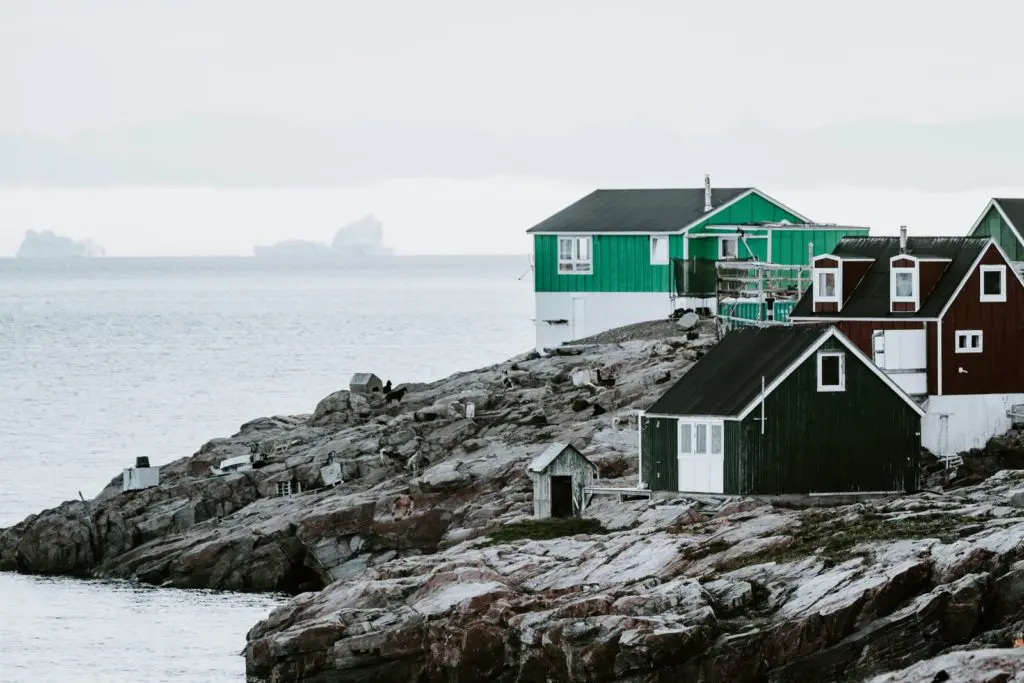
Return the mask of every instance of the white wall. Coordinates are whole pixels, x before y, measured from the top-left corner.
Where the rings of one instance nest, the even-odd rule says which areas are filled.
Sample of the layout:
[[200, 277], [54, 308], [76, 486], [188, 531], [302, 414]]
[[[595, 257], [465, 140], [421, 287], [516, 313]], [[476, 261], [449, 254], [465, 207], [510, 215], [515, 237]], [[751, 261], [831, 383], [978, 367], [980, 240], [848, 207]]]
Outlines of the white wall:
[[[989, 438], [1006, 432], [1012, 424], [1007, 412], [1012, 405], [1024, 403], [1024, 394], [989, 394], [980, 395], [930, 396], [925, 404], [927, 414], [922, 420], [922, 445], [938, 456], [953, 455], [970, 449], [983, 447]], [[947, 433], [943, 434], [942, 415], [948, 415]]]
[[[589, 336], [620, 326], [659, 319], [664, 319], [673, 311], [668, 292], [652, 293], [613, 293], [591, 292], [572, 293], [564, 292], [541, 292], [535, 294], [536, 346], [538, 350], [557, 346], [564, 342]], [[574, 297], [583, 300], [583, 320], [574, 320]], [[551, 325], [544, 320], [566, 319], [568, 324]]]

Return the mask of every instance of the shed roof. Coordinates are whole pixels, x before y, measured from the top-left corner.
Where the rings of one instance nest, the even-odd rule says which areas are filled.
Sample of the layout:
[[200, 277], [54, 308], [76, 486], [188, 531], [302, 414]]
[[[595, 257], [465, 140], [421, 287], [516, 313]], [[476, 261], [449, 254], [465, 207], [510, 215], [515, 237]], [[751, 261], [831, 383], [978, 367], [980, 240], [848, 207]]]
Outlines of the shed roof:
[[365, 385], [375, 380], [380, 383], [380, 379], [373, 373], [354, 373], [350, 381], [350, 385]]
[[843, 237], [831, 254], [844, 259], [873, 259], [872, 263], [859, 283], [849, 292], [845, 292], [846, 299], [839, 312], [813, 313], [813, 290], [809, 287], [790, 314], [791, 318], [809, 317], [838, 318], [934, 318], [939, 316], [958, 290], [960, 284], [970, 273], [976, 261], [992, 241], [986, 237], [910, 237], [907, 241], [907, 254], [919, 258], [942, 258], [951, 261], [931, 291], [925, 295], [918, 310], [913, 312], [890, 312], [890, 259], [899, 253], [899, 237]]
[[851, 355], [870, 369], [919, 414], [924, 414], [919, 405], [879, 369], [835, 327], [799, 326], [754, 327], [740, 328], [728, 334], [670, 388], [645, 413], [652, 415], [724, 417], [742, 418], [761, 395], [763, 379], [767, 396], [829, 338], [836, 338], [849, 350]]
[[[677, 232], [708, 214], [704, 212], [704, 187], [698, 188], [649, 189], [597, 189], [529, 229], [527, 233], [652, 233]], [[738, 198], [754, 188], [712, 188], [713, 211]]]
[[528, 467], [528, 471], [536, 473], [542, 473], [564, 452], [568, 449], [575, 451], [579, 457], [584, 459], [591, 467], [597, 469], [597, 466], [570, 444], [566, 444], [561, 442], [553, 442], [543, 451], [534, 458]]
[[654, 414], [676, 415], [730, 416], [739, 414], [760, 393], [762, 376], [769, 383], [811, 346], [819, 342], [823, 335], [823, 329], [803, 326], [779, 326], [762, 328], [746, 327], [730, 332], [658, 399], [646, 412]]

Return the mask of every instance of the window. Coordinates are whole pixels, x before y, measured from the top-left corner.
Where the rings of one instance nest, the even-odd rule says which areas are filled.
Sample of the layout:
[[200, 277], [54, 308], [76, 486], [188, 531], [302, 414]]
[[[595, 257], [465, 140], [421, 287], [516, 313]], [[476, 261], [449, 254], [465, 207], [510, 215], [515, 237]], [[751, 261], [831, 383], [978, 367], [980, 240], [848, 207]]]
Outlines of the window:
[[722, 422], [706, 421], [686, 421], [682, 418], [679, 423], [679, 454], [688, 456], [699, 455], [723, 455], [723, 426]]
[[819, 352], [817, 356], [817, 371], [818, 379], [817, 388], [819, 392], [838, 392], [845, 391], [845, 352]]
[[839, 269], [829, 268], [831, 269], [815, 269], [813, 285], [814, 289], [814, 300], [818, 302], [830, 302], [839, 303], [840, 299], [839, 284]]
[[558, 237], [558, 273], [563, 274], [587, 274], [592, 273], [591, 237]]
[[981, 353], [983, 346], [983, 335], [982, 331], [957, 331], [955, 334], [955, 353]]
[[913, 274], [910, 272], [898, 272], [895, 276], [896, 280], [895, 287], [895, 296], [898, 298], [913, 298]]
[[722, 260], [734, 260], [738, 258], [738, 237], [721, 237], [719, 240], [719, 258]]
[[917, 267], [890, 267], [891, 303], [910, 303], [918, 305], [919, 273]]
[[1006, 302], [1006, 265], [983, 265], [980, 267], [981, 275], [981, 291], [980, 302]]
[[669, 262], [669, 237], [666, 235], [652, 235], [650, 239], [650, 260], [652, 265], [667, 265]]

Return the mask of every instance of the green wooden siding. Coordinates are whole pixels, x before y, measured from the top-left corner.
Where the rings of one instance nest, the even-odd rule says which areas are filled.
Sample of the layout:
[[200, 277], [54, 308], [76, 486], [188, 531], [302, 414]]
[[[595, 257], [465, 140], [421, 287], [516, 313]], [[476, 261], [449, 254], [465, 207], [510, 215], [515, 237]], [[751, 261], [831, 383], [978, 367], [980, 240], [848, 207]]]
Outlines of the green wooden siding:
[[1011, 261], [1024, 261], [1024, 248], [1013, 229], [1006, 222], [997, 209], [993, 205], [979, 224], [973, 231], [970, 236], [977, 237], [992, 237], [1007, 254]]
[[772, 262], [783, 265], [808, 265], [808, 245], [813, 243], [813, 252], [815, 256], [831, 252], [842, 238], [846, 236], [868, 236], [869, 229], [835, 229], [831, 230], [772, 230]]
[[758, 195], [750, 194], [691, 228], [690, 234], [702, 233], [707, 225], [727, 225], [762, 222], [777, 222], [783, 220], [787, 220], [794, 223], [803, 223], [802, 219]]
[[[592, 235], [593, 272], [587, 275], [558, 274], [558, 235], [534, 235], [534, 283], [536, 292], [673, 292], [671, 265], [651, 265], [650, 260], [650, 235]], [[867, 235], [867, 230], [792, 230], [777, 230], [772, 233], [772, 261], [781, 264], [807, 264], [808, 242], [814, 242], [815, 255], [830, 252], [841, 237], [847, 234]], [[690, 235], [714, 233], [705, 229], [710, 225], [728, 225], [764, 221], [781, 221], [802, 222], [796, 216], [759, 196], [751, 194], [690, 229]], [[669, 259], [682, 257], [718, 259], [718, 240], [710, 237], [687, 238], [674, 234], [669, 239]], [[739, 247], [739, 257], [768, 260], [768, 239], [755, 237], [760, 231], [752, 229], [746, 245], [741, 241]], [[685, 251], [683, 239], [688, 239]]]
[[651, 490], [662, 490], [673, 491], [678, 489], [678, 423], [676, 419], [642, 417], [640, 421], [641, 437], [641, 450], [643, 457], [641, 464], [641, 477]]
[[[817, 392], [817, 354], [809, 358], [765, 400], [765, 433], [761, 435], [760, 408], [755, 409], [743, 422], [727, 422], [725, 433], [725, 491], [732, 494], [785, 494], [790, 493], [913, 490], [917, 487], [916, 472], [920, 449], [920, 417], [875, 374], [846, 351], [846, 390], [842, 392]], [[847, 350], [833, 339], [824, 348]]]

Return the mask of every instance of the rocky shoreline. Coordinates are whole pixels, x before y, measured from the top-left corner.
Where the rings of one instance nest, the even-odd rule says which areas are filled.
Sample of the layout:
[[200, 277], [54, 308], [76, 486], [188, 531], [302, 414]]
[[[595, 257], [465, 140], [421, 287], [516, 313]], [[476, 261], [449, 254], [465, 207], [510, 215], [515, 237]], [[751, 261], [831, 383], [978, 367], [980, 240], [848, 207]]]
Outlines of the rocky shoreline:
[[[693, 340], [678, 336], [671, 323], [651, 323], [589, 340], [550, 356], [527, 354], [493, 366], [409, 388], [399, 405], [341, 391], [324, 398], [310, 415], [260, 418], [161, 468], [161, 486], [122, 495], [120, 474], [93, 501], [68, 501], [0, 531], [0, 570], [37, 574], [121, 578], [172, 587], [284, 592], [296, 596], [250, 630], [245, 654], [251, 683], [295, 681], [693, 681], [741, 683], [816, 681], [1024, 681], [1024, 650], [1010, 648], [1024, 622], [1024, 473], [1000, 468], [1024, 466], [1023, 449], [1013, 436], [968, 457], [960, 476], [922, 493], [826, 509], [795, 510], [746, 499], [715, 508], [686, 498], [626, 502], [599, 497], [587, 511], [592, 523], [560, 529], [530, 522], [531, 491], [524, 465], [552, 440], [572, 442], [600, 466], [602, 485], [636, 485], [636, 410], [645, 408], [714, 342], [707, 329]], [[217, 476], [208, 474], [220, 461], [248, 453], [252, 444], [271, 455], [263, 468]], [[319, 473], [333, 452], [345, 482], [324, 488]], [[600, 371], [600, 386], [575, 386], [569, 374], [577, 367]], [[289, 480], [305, 492], [278, 498], [276, 485]]]

